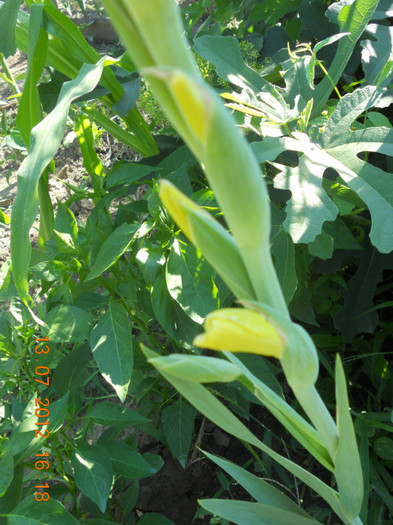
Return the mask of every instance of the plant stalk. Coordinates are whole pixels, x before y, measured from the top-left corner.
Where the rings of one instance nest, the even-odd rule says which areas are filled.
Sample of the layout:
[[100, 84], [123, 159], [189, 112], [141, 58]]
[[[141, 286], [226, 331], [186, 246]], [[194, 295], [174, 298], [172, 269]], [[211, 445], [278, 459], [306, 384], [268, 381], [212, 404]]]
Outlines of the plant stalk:
[[338, 434], [337, 427], [333, 419], [315, 387], [315, 385], [307, 388], [300, 388], [294, 389], [294, 394], [302, 407], [319, 433], [323, 442], [325, 445], [334, 463], [338, 442]]

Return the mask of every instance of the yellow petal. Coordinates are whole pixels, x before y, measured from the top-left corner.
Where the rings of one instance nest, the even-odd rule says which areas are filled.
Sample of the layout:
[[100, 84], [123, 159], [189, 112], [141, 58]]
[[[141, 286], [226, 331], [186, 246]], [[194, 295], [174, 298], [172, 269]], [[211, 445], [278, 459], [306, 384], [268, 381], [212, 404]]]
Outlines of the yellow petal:
[[227, 308], [215, 311], [208, 315], [205, 322], [205, 333], [197, 336], [193, 341], [196, 346], [208, 348], [215, 350], [225, 350], [233, 352], [245, 352], [280, 358], [286, 345], [286, 340], [282, 333], [265, 317], [253, 310], [244, 308]]

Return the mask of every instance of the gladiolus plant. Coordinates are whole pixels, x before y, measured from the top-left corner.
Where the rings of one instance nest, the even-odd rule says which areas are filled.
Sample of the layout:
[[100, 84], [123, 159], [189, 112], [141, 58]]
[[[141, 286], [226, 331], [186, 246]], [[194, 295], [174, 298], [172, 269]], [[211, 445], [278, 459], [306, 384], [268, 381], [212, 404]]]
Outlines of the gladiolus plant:
[[[206, 317], [204, 333], [197, 336], [194, 342], [196, 346], [221, 351], [223, 359], [198, 356], [173, 356], [161, 357], [143, 346], [144, 354], [169, 382], [203, 414], [225, 430], [263, 451], [318, 493], [346, 525], [361, 525], [360, 513], [363, 497], [362, 471], [355, 434], [349, 408], [345, 377], [339, 355], [336, 361], [336, 417], [332, 417], [315, 387], [319, 366], [317, 351], [311, 338], [301, 326], [291, 321], [270, 254], [270, 206], [266, 186], [257, 160], [222, 101], [201, 79], [182, 31], [180, 15], [173, 0], [103, 0], [104, 5], [135, 63], [147, 80], [171, 122], [201, 164], [229, 228], [229, 232], [205, 210], [199, 207], [168, 182], [162, 181], [160, 191], [161, 200], [176, 223], [231, 289], [241, 306], [212, 312]], [[269, 448], [245, 427], [202, 383], [239, 380], [333, 476], [335, 489], [303, 468]], [[288, 382], [307, 417], [303, 417], [259, 379], [242, 363], [241, 356], [245, 352], [278, 358]], [[257, 507], [253, 509], [255, 519], [263, 509], [265, 516], [280, 516], [280, 523], [309, 524], [317, 522], [280, 492], [275, 499], [269, 497], [267, 488], [261, 484]], [[207, 510], [225, 514], [226, 502], [201, 501]]]

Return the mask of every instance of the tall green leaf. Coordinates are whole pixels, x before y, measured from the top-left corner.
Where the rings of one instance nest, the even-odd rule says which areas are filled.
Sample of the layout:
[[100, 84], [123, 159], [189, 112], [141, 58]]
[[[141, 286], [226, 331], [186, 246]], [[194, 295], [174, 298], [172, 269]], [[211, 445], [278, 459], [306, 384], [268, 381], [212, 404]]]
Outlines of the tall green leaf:
[[0, 9], [0, 33], [2, 36], [0, 42], [0, 52], [4, 54], [6, 58], [11, 55], [14, 55], [16, 50], [16, 39], [15, 32], [18, 13], [22, 0], [5, 0]]
[[337, 423], [339, 438], [336, 456], [334, 459], [335, 465], [335, 476], [337, 481], [341, 505], [347, 517], [350, 519], [356, 518], [360, 511], [363, 498], [363, 480], [362, 471], [355, 432], [352, 421], [344, 372], [339, 354], [337, 354], [335, 375], [336, 385]]
[[69, 108], [73, 100], [90, 91], [96, 86], [101, 76], [103, 69], [109, 62], [107, 57], [103, 57], [96, 65], [83, 65], [80, 72], [75, 80], [65, 83], [62, 88], [57, 105], [52, 112], [45, 117], [32, 131], [30, 141], [29, 154], [20, 167], [18, 174], [18, 192], [12, 209], [11, 238], [11, 253], [13, 269], [14, 281], [22, 300], [27, 304], [29, 300], [27, 273], [31, 252], [31, 248], [29, 240], [29, 231], [36, 217], [38, 207], [37, 190], [37, 184], [42, 173], [52, 159], [60, 145], [64, 131]]
[[29, 31], [28, 70], [27, 77], [20, 101], [16, 120], [16, 124], [20, 132], [27, 147], [29, 146], [30, 133], [33, 127], [37, 125], [42, 119], [42, 111], [39, 93], [37, 86], [45, 64], [48, 44], [48, 34], [41, 28], [43, 5], [36, 5], [32, 7], [30, 19]]
[[316, 525], [318, 522], [311, 518], [305, 517], [276, 507], [243, 501], [233, 500], [225, 500], [212, 499], [208, 500], [200, 500], [202, 507], [216, 515], [218, 515], [238, 525], [272, 525], [273, 522], [276, 525], [286, 525], [290, 524], [303, 525]]

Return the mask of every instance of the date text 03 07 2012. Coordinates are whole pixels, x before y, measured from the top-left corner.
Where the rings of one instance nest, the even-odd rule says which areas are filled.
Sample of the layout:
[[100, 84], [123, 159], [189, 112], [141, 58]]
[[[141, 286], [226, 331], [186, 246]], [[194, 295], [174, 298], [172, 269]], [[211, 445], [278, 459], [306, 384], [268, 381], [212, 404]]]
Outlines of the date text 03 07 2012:
[[[38, 395], [38, 391], [36, 391], [37, 396], [35, 399], [35, 415], [39, 420], [34, 424], [38, 427], [35, 431], [35, 438], [45, 438], [49, 437], [49, 430], [46, 428], [49, 424], [50, 411], [49, 408], [49, 399], [39, 399]], [[49, 469], [50, 465], [49, 460], [44, 458], [49, 458], [49, 452], [45, 451], [44, 453], [36, 454], [35, 468], [41, 475], [48, 476], [41, 471]], [[35, 381], [48, 387], [49, 387], [49, 367], [40, 365], [35, 367]], [[35, 348], [35, 352], [37, 355], [36, 362], [39, 357], [44, 357], [49, 353], [50, 349], [48, 345], [43, 345], [43, 342], [49, 342], [48, 336], [43, 339], [35, 339], [36, 344]], [[35, 497], [36, 501], [48, 501], [50, 496], [48, 492], [42, 491], [42, 489], [49, 489], [49, 484], [42, 481], [39, 485], [35, 485]], [[36, 476], [38, 479], [39, 475], [37, 472]]]

